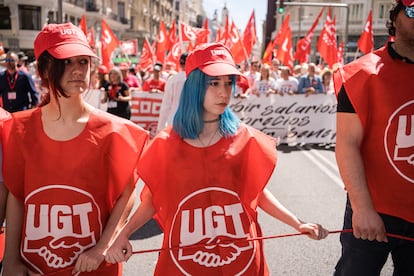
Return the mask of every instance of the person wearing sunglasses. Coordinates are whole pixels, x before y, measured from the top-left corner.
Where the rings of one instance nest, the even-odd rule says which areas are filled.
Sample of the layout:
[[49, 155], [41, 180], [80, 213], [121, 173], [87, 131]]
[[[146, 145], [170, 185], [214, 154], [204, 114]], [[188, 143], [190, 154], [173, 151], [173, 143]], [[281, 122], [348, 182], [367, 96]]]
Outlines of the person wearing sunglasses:
[[334, 276], [350, 275], [354, 276], [379, 275], [390, 253], [394, 267], [393, 276], [414, 275], [414, 242], [408, 240], [414, 238], [414, 94], [409, 84], [413, 81], [414, 63], [414, 0], [397, 0], [392, 7], [387, 25], [390, 35], [395, 38], [386, 45], [337, 70], [334, 75], [336, 92], [338, 97], [337, 122], [336, 155], [338, 166], [347, 191], [347, 198], [343, 229], [352, 229], [352, 233], [342, 233], [340, 239], [342, 246], [342, 254], [335, 268]]
[[30, 76], [22, 70], [18, 70], [18, 56], [13, 52], [8, 52], [4, 60], [6, 70], [0, 73], [0, 93], [2, 97], [3, 104], [3, 108], [9, 112], [15, 112], [29, 109], [37, 106], [39, 102], [39, 94], [35, 87], [34, 82]]

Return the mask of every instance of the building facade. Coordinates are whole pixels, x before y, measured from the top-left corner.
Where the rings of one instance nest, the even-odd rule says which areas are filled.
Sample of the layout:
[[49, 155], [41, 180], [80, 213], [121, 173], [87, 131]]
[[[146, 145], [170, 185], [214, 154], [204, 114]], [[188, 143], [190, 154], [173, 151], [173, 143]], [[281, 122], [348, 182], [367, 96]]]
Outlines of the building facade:
[[77, 0], [0, 0], [0, 39], [6, 51], [24, 51], [29, 57], [33, 58], [33, 43], [36, 36], [43, 26], [48, 23], [71, 22], [78, 26], [82, 16], [86, 16], [87, 27], [94, 29], [97, 49], [100, 47], [99, 39], [102, 19], [106, 21], [119, 40], [138, 39], [138, 49], [142, 48], [143, 41], [146, 37], [151, 43], [156, 40], [159, 30], [160, 21], [164, 21], [168, 30], [174, 20], [181, 20], [193, 26], [197, 25], [197, 17], [203, 16], [202, 0]]

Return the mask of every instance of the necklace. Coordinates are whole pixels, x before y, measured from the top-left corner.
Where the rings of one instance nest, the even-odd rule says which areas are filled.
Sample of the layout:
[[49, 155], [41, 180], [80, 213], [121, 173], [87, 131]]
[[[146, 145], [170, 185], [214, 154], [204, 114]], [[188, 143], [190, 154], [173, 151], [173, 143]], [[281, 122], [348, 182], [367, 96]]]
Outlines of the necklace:
[[220, 117], [217, 118], [212, 120], [208, 120], [202, 121], [205, 123], [209, 123], [218, 122], [220, 119]]
[[216, 135], [218, 132], [218, 130], [216, 130], [211, 136], [208, 141], [209, 142], [205, 144], [200, 138], [200, 136], [197, 137], [197, 138], [202, 146], [205, 147], [209, 146], [213, 140], [214, 137], [216, 137]]

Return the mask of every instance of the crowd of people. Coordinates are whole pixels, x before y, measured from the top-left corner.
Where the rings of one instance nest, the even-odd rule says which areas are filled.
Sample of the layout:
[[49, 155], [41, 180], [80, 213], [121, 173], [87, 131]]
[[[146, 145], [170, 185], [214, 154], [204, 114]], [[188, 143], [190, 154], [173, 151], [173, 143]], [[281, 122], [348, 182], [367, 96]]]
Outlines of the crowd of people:
[[[266, 187], [278, 161], [275, 139], [241, 122], [229, 106], [232, 97], [260, 97], [272, 94], [287, 95], [337, 94], [338, 99], [336, 153], [339, 170], [347, 191], [343, 229], [340, 240], [342, 247], [341, 257], [333, 270], [335, 276], [360, 275], [379, 275], [390, 253], [394, 264], [394, 275], [414, 275], [414, 242], [387, 234], [414, 238], [414, 215], [413, 132], [413, 93], [408, 87], [414, 62], [414, 0], [395, 0], [387, 26], [394, 41], [333, 72], [312, 63], [294, 66], [293, 72], [274, 58], [270, 64], [261, 64], [256, 57], [247, 65], [237, 67], [229, 50], [221, 43], [204, 43], [180, 57], [180, 68], [172, 68], [170, 64], [155, 63], [150, 73], [136, 73], [131, 64], [119, 64], [110, 69], [100, 65], [83, 32], [71, 23], [48, 24], [39, 33], [34, 42], [35, 62], [27, 66], [27, 57], [22, 53], [9, 52], [1, 59], [5, 70], [0, 73], [0, 90], [3, 107], [0, 111], [0, 133], [2, 170], [0, 176], [0, 222], [6, 221], [6, 237], [2, 275], [122, 275], [122, 262], [127, 261], [133, 254], [129, 236], [154, 217], [164, 232], [163, 247], [154, 270], [154, 275], [270, 275], [265, 258], [257, 209], [261, 208], [272, 217], [313, 239], [322, 240], [329, 234], [321, 224], [304, 222], [282, 205]], [[131, 89], [155, 93], [164, 93], [165, 99], [162, 104], [158, 134], [150, 142], [148, 132], [130, 121]], [[87, 103], [84, 94], [91, 89], [100, 91], [100, 102], [107, 104], [107, 113]], [[138, 178], [145, 182], [138, 208], [131, 215]]]

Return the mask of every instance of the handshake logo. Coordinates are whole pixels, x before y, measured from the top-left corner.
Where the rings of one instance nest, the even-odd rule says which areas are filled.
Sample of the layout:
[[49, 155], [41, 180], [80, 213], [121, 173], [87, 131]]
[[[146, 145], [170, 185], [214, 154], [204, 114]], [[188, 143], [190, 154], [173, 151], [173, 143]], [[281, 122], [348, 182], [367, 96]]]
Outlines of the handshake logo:
[[91, 195], [81, 190], [69, 186], [59, 185], [50, 185], [39, 189], [31, 193], [26, 200], [26, 208], [25, 225], [22, 249], [23, 257], [35, 268], [37, 268], [39, 273], [45, 273], [65, 268], [74, 264], [81, 253], [94, 246], [102, 231], [102, 225], [99, 214], [99, 209]]
[[169, 245], [172, 249], [178, 245], [180, 248], [171, 250], [170, 254], [178, 268], [186, 275], [194, 275], [201, 269], [208, 270], [209, 275], [216, 275], [224, 273], [230, 275], [238, 275], [247, 270], [254, 258], [257, 249], [254, 241], [248, 239], [255, 235], [256, 230], [248, 213], [244, 208], [237, 194], [232, 191], [218, 187], [212, 187], [195, 192], [182, 201], [175, 216], [169, 237]]

